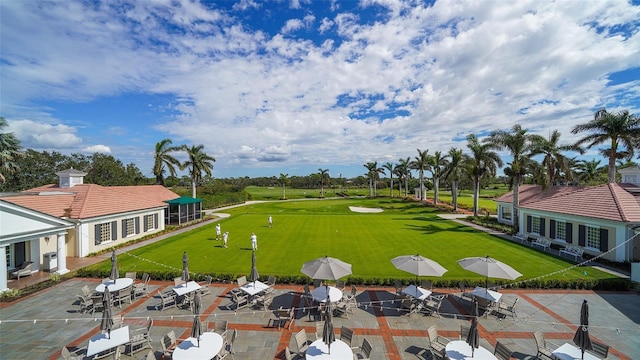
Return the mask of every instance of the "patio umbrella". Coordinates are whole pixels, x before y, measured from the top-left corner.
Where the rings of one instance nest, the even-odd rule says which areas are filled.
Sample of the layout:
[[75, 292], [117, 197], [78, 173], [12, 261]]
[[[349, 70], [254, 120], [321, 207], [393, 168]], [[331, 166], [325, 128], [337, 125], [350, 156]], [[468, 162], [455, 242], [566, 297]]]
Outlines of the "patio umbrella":
[[325, 306], [325, 321], [323, 329], [322, 338], [323, 342], [328, 345], [329, 354], [330, 352], [330, 348], [331, 344], [336, 340], [335, 338], [334, 327], [332, 323], [332, 311], [331, 302], [328, 296]]
[[111, 303], [111, 296], [108, 287], [105, 287], [105, 291], [104, 291], [102, 300], [103, 306], [103, 310], [100, 329], [107, 332], [107, 337], [110, 338], [110, 332], [113, 325], [114, 324], [112, 316]]
[[458, 264], [464, 269], [486, 276], [485, 284], [485, 288], [488, 288], [488, 277], [495, 278], [508, 279], [513, 280], [523, 275], [507, 264], [491, 258], [487, 255], [486, 257], [471, 257], [458, 260]]
[[442, 276], [447, 270], [438, 263], [432, 260], [416, 254], [417, 255], [408, 255], [395, 257], [391, 261], [392, 263], [397, 269], [411, 273], [416, 275], [416, 287], [419, 276]]
[[259, 275], [256, 264], [256, 259], [255, 250], [253, 250], [252, 253], [252, 266], [251, 271], [249, 275], [249, 281], [251, 281], [255, 283], [259, 278]]
[[115, 280], [119, 278], [119, 273], [117, 265], [117, 258], [116, 254], [115, 249], [113, 249], [111, 259], [111, 271], [110, 276], [109, 278], [115, 281]]
[[581, 307], [580, 318], [580, 324], [572, 341], [581, 349], [582, 357], [584, 360], [584, 354], [585, 350], [592, 350], [592, 346], [588, 331], [589, 319], [589, 312], [588, 307], [587, 300], [584, 300]]
[[467, 335], [466, 342], [470, 345], [472, 352], [472, 358], [474, 353], [475, 348], [479, 347], [478, 319], [478, 304], [476, 299], [474, 297], [472, 308], [472, 322]]
[[[324, 280], [337, 280], [352, 273], [351, 269], [352, 265], [344, 262], [338, 259], [326, 256], [321, 258], [320, 258], [304, 263], [301, 269], [302, 272], [313, 279]], [[327, 294], [329, 290], [327, 285]]]
[[198, 346], [199, 348], [199, 342], [202, 331], [201, 321], [199, 316], [201, 308], [201, 299], [200, 292], [196, 291], [194, 295], [193, 306], [194, 319], [191, 331], [191, 337], [197, 338]]
[[188, 283], [189, 280], [188, 262], [188, 258], [186, 252], [186, 250], [183, 254], [182, 260], [183, 266], [181, 279]]

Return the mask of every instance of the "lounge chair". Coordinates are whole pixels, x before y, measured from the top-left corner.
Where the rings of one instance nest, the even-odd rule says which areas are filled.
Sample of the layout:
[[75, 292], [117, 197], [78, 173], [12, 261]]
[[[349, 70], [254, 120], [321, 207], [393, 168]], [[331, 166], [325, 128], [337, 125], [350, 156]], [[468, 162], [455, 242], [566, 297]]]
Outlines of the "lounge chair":
[[32, 275], [34, 263], [30, 261], [26, 261], [22, 263], [20, 267], [13, 272], [11, 274], [19, 280], [20, 280], [21, 277]]

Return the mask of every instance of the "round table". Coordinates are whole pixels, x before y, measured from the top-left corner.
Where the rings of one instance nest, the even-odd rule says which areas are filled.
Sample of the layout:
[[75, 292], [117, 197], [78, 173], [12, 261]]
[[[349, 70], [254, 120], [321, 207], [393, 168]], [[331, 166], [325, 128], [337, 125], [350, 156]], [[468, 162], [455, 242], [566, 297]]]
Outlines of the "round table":
[[306, 352], [306, 359], [321, 360], [319, 359], [353, 360], [353, 352], [349, 345], [344, 342], [340, 340], [336, 340], [331, 344], [330, 348], [324, 343], [322, 339], [319, 339], [310, 344]]
[[311, 291], [311, 294], [314, 300], [318, 302], [325, 302], [327, 298], [327, 287], [328, 289], [330, 302], [336, 302], [342, 299], [343, 294], [342, 291], [335, 287], [331, 286], [320, 286]]
[[223, 339], [221, 335], [213, 332], [205, 332], [200, 337], [199, 347], [197, 338], [190, 337], [181, 342], [174, 350], [172, 355], [172, 359], [181, 360], [200, 360], [198, 359], [209, 360], [215, 358], [222, 348], [223, 344]]
[[445, 349], [447, 357], [451, 360], [497, 360], [494, 354], [481, 346], [475, 349], [473, 353], [473, 358], [471, 357], [472, 353], [470, 345], [465, 342], [467, 341], [459, 340], [454, 340], [456, 341], [451, 341], [447, 344]]
[[94, 291], [102, 293], [105, 291], [105, 286], [107, 286], [110, 292], [113, 292], [121, 290], [130, 286], [133, 284], [133, 279], [129, 278], [119, 278], [115, 280], [115, 282], [112, 280], [101, 284], [96, 287]]

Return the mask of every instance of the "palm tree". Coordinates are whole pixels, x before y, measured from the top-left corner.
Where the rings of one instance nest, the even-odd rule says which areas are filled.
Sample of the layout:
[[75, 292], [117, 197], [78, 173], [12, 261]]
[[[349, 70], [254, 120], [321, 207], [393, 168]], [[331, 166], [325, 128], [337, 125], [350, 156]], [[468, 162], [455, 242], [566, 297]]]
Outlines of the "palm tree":
[[183, 168], [180, 162], [169, 153], [183, 150], [185, 147], [177, 146], [172, 146], [172, 140], [168, 139], [164, 139], [155, 145], [155, 152], [153, 173], [156, 178], [156, 185], [164, 185], [164, 180], [165, 166], [169, 171], [171, 176], [177, 176], [176, 168]]
[[288, 179], [288, 174], [286, 174], [280, 173], [280, 177], [279, 178], [283, 188], [283, 193], [282, 200], [286, 200], [286, 186], [290, 181], [289, 177]]
[[577, 125], [573, 128], [572, 133], [590, 132], [590, 134], [579, 140], [575, 145], [587, 144], [587, 149], [610, 141], [610, 147], [600, 150], [601, 154], [608, 158], [608, 178], [610, 183], [616, 182], [616, 159], [631, 159], [634, 155], [634, 147], [640, 146], [640, 117], [630, 114], [628, 110], [624, 110], [617, 113], [609, 113], [604, 108], [595, 112], [593, 120], [587, 123]]
[[424, 201], [426, 199], [426, 195], [424, 189], [424, 171], [430, 169], [430, 158], [428, 154], [428, 150], [421, 151], [421, 150], [417, 148], [418, 154], [411, 163], [411, 168], [418, 170], [419, 174], [419, 182], [420, 190], [419, 188], [420, 196], [420, 201]]
[[444, 177], [451, 182], [452, 186], [452, 194], [453, 210], [456, 211], [458, 210], [458, 203], [457, 205], [458, 197], [458, 183], [464, 173], [464, 168], [463, 166], [465, 162], [468, 162], [468, 156], [464, 155], [462, 149], [450, 148], [448, 155], [450, 160], [443, 172]]
[[394, 164], [390, 162], [388, 162], [383, 165], [383, 168], [389, 171], [390, 181], [390, 197], [393, 197], [393, 180], [394, 168]]
[[192, 197], [196, 199], [196, 185], [200, 181], [203, 172], [208, 176], [212, 176], [213, 162], [216, 161], [214, 157], [210, 156], [203, 151], [204, 145], [200, 144], [200, 145], [188, 147], [185, 145], [183, 148], [188, 154], [189, 159], [183, 164], [183, 169], [188, 167], [192, 182]]
[[474, 216], [478, 217], [478, 206], [480, 183], [481, 179], [491, 176], [495, 176], [497, 169], [502, 166], [502, 161], [498, 154], [493, 150], [494, 146], [488, 143], [481, 143], [474, 134], [467, 135], [467, 146], [471, 151], [472, 155], [469, 157], [469, 161], [467, 169], [474, 181], [474, 199], [473, 210]]
[[384, 168], [378, 168], [377, 162], [369, 162], [364, 165], [367, 169], [367, 176], [369, 180], [369, 191], [370, 189], [369, 196], [371, 198], [377, 195], [377, 188], [376, 183], [379, 177], [379, 174], [384, 172]]
[[[14, 133], [0, 133], [0, 184], [4, 184], [6, 180], [4, 174], [11, 174], [20, 170], [20, 168], [16, 161], [20, 157], [26, 156], [18, 150], [21, 148], [19, 139], [16, 138]], [[8, 123], [4, 117], [0, 117], [0, 131], [6, 127], [8, 127]]]
[[318, 169], [319, 173], [318, 174], [320, 179], [321, 185], [321, 197], [324, 197], [324, 183], [325, 179], [328, 180], [330, 179], [329, 174], [329, 169]]
[[522, 163], [524, 158], [531, 155], [534, 148], [534, 144], [544, 142], [544, 138], [538, 135], [530, 134], [527, 129], [523, 129], [520, 124], [515, 124], [510, 131], [502, 130], [492, 131], [484, 141], [495, 149], [507, 149], [512, 157], [510, 165], [514, 175], [513, 184], [513, 230], [515, 234], [518, 230], [519, 222], [518, 210], [519, 202], [519, 186], [522, 180], [522, 176], [524, 167]]
[[534, 143], [531, 155], [536, 155], [540, 154], [544, 155], [542, 163], [546, 170], [547, 179], [546, 179], [545, 183], [550, 186], [555, 184], [556, 177], [559, 170], [566, 170], [561, 168], [562, 165], [567, 164], [567, 158], [561, 153], [568, 151], [576, 151], [583, 155], [584, 151], [581, 147], [574, 144], [570, 144], [562, 145], [558, 144], [561, 134], [558, 130], [554, 130], [549, 136], [549, 140], [541, 137], [538, 142]]
[[433, 156], [430, 157], [430, 169], [432, 173], [434, 190], [434, 205], [438, 205], [438, 201], [439, 181], [443, 171], [448, 163], [448, 155], [443, 156], [440, 151], [436, 151]]
[[605, 168], [600, 166], [601, 160], [592, 159], [590, 160], [580, 160], [576, 166], [577, 174], [579, 180], [581, 184], [589, 185], [593, 185], [599, 183], [599, 179], [601, 176]]
[[402, 158], [397, 161], [399, 161], [398, 168], [399, 166], [399, 171], [402, 175], [403, 180], [404, 178], [405, 197], [408, 197], [408, 182], [411, 177], [411, 161], [410, 157], [409, 157], [402, 159]]

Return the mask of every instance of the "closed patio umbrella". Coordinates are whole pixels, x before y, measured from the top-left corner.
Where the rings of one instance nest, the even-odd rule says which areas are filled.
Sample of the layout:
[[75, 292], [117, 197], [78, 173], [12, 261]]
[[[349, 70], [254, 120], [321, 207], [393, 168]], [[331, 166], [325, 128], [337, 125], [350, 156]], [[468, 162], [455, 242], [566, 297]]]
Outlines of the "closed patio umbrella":
[[584, 359], [584, 354], [585, 350], [592, 350], [592, 346], [588, 331], [589, 319], [589, 313], [587, 300], [584, 300], [581, 307], [580, 318], [580, 324], [572, 341], [581, 349], [582, 358]]
[[111, 257], [111, 268], [110, 279], [115, 281], [115, 280], [119, 278], [119, 271], [117, 265], [117, 258], [116, 254], [115, 249], [113, 249]]
[[467, 335], [466, 342], [470, 345], [472, 352], [472, 356], [473, 358], [475, 348], [479, 347], [478, 319], [478, 304], [476, 299], [474, 297], [472, 308], [472, 322]]
[[186, 250], [183, 254], [182, 260], [183, 266], [181, 278], [183, 280], [186, 282], [190, 281], [189, 280], [188, 262], [188, 258], [186, 252]]
[[103, 306], [103, 310], [100, 329], [107, 332], [107, 337], [110, 338], [110, 332], [114, 323], [112, 318], [111, 301], [111, 296], [108, 287], [105, 287], [105, 291], [104, 291], [102, 300]]
[[494, 278], [507, 279], [513, 280], [523, 275], [510, 266], [504, 263], [492, 258], [487, 255], [486, 257], [471, 257], [458, 260], [458, 264], [464, 269], [486, 276], [485, 284], [485, 288], [488, 288], [488, 277]]
[[251, 271], [249, 275], [249, 281], [251, 281], [255, 283], [259, 278], [259, 275], [256, 264], [256, 259], [255, 250], [253, 250], [252, 253], [252, 266]]
[[330, 348], [331, 344], [336, 340], [335, 338], [334, 327], [332, 321], [332, 311], [331, 302], [328, 296], [325, 307], [325, 321], [323, 329], [322, 338], [323, 342], [328, 345], [329, 354], [330, 352]]
[[199, 346], [199, 342], [202, 331], [201, 321], [199, 316], [201, 308], [201, 299], [200, 292], [196, 291], [194, 295], [193, 306], [194, 321], [193, 322], [191, 332], [191, 337], [197, 338], [198, 348]]

